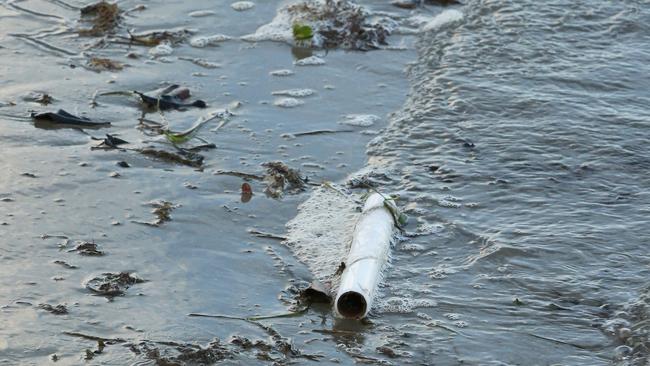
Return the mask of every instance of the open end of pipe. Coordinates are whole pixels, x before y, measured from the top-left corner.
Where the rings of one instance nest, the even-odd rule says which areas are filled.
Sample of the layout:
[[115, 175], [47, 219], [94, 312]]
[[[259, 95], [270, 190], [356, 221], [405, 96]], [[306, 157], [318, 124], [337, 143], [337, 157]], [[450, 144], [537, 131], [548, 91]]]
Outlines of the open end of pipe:
[[343, 316], [347, 318], [360, 318], [364, 316], [366, 312], [367, 308], [367, 304], [364, 296], [359, 293], [353, 291], [349, 291], [340, 296], [338, 301], [336, 305], [339, 313]]

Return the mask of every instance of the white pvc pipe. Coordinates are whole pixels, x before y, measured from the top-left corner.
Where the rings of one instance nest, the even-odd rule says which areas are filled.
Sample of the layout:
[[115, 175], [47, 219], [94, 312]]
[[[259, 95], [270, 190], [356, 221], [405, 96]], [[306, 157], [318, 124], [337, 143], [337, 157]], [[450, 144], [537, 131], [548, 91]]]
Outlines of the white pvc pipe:
[[[367, 315], [370, 310], [375, 292], [381, 278], [381, 272], [387, 261], [394, 227], [394, 219], [391, 213], [384, 205], [385, 198], [379, 194], [375, 193], [370, 195], [366, 201], [361, 215], [354, 230], [352, 243], [335, 301], [335, 310], [338, 315], [347, 318], [361, 319]], [[393, 201], [388, 201], [388, 204], [394, 205]]]

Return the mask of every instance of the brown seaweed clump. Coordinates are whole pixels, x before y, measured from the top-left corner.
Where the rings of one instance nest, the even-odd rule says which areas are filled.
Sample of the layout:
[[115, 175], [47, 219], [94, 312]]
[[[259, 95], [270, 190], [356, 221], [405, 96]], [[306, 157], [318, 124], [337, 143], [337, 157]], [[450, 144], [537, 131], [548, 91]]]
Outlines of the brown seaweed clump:
[[85, 21], [93, 25], [89, 28], [81, 29], [78, 31], [81, 36], [101, 36], [112, 31], [119, 23], [121, 11], [117, 5], [103, 1], [100, 2], [84, 7], [80, 10], [82, 21]]
[[129, 349], [136, 354], [140, 354], [152, 361], [157, 365], [174, 366], [178, 366], [190, 364], [195, 365], [211, 365], [223, 360], [233, 358], [233, 351], [222, 345], [218, 339], [215, 339], [204, 347], [196, 344], [191, 344], [171, 342], [166, 342], [160, 345], [150, 341], [143, 341], [138, 344], [132, 344]]
[[318, 34], [322, 40], [319, 46], [326, 49], [335, 48], [341, 48], [365, 51], [379, 48], [387, 43], [387, 38], [391, 32], [391, 27], [377, 22], [371, 22], [369, 14], [363, 7], [346, 0], [330, 0], [318, 1], [312, 0], [302, 2], [289, 6], [288, 10], [294, 20], [299, 23], [305, 23], [312, 26], [314, 33]]
[[273, 162], [266, 162], [261, 165], [267, 169], [265, 176], [265, 180], [267, 184], [265, 191], [268, 195], [274, 198], [279, 198], [285, 190], [289, 190], [292, 193], [303, 191], [305, 187], [305, 180], [300, 175], [299, 171], [288, 167], [287, 165], [278, 161]]
[[88, 68], [98, 72], [105, 71], [119, 71], [123, 69], [124, 65], [119, 62], [107, 58], [91, 57], [88, 62]]

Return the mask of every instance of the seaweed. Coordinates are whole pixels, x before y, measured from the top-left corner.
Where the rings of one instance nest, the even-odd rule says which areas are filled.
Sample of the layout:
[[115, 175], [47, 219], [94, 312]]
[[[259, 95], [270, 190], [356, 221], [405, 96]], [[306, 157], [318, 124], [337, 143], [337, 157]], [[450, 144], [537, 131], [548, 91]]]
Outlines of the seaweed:
[[82, 21], [88, 22], [93, 25], [89, 28], [79, 29], [78, 32], [80, 36], [102, 36], [107, 33], [112, 32], [119, 22], [121, 10], [119, 8], [117, 4], [112, 4], [105, 1], [100, 1], [100, 2], [84, 7], [80, 9]]
[[[289, 14], [299, 22], [299, 33], [294, 27], [294, 36], [296, 40], [305, 39], [310, 39], [313, 37], [303, 38], [309, 34], [304, 26], [309, 26], [313, 33], [318, 34], [322, 41], [321, 47], [327, 49], [339, 47], [349, 49], [365, 51], [378, 48], [387, 44], [386, 40], [391, 31], [389, 27], [379, 23], [370, 22], [369, 15], [363, 7], [346, 0], [327, 0], [323, 1], [303, 1], [288, 7]], [[295, 37], [296, 33], [300, 37]]]
[[280, 198], [286, 189], [293, 193], [304, 191], [306, 180], [302, 178], [298, 170], [290, 168], [285, 164], [279, 161], [274, 161], [272, 162], [266, 162], [261, 165], [266, 168], [265, 180], [267, 183], [265, 193], [274, 198]]
[[[192, 127], [184, 131], [176, 132], [170, 130], [166, 128], [162, 130], [163, 135], [174, 145], [183, 144], [194, 138], [201, 128], [211, 121], [218, 118], [222, 119], [221, 123], [212, 131], [216, 132], [227, 123], [228, 119], [232, 114], [227, 110], [223, 112], [213, 112], [199, 118]], [[207, 144], [202, 147], [205, 148], [212, 148], [217, 147], [213, 144], [209, 144], [207, 141], [200, 139]]]

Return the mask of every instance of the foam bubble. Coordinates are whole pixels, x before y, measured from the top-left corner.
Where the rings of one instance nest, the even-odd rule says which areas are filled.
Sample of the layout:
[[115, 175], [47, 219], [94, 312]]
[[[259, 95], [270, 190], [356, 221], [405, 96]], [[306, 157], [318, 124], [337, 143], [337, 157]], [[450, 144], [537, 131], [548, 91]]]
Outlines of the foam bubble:
[[340, 123], [353, 126], [362, 127], [370, 127], [381, 118], [377, 116], [370, 114], [347, 114], [344, 118]]
[[304, 104], [304, 101], [294, 98], [289, 98], [291, 97], [287, 98], [283, 98], [277, 99], [274, 103], [275, 106], [286, 108], [293, 108]]
[[447, 24], [455, 22], [461, 20], [463, 17], [463, 13], [455, 9], [448, 9], [439, 14], [425, 24], [422, 29], [424, 31], [429, 31], [437, 29]]
[[315, 56], [312, 56], [298, 60], [294, 62], [294, 65], [299, 66], [318, 66], [326, 64], [325, 60], [319, 57]]
[[274, 91], [273, 90], [272, 95], [281, 96], [287, 96], [296, 98], [300, 98], [310, 96], [314, 94], [315, 92], [314, 90], [305, 88], [306, 89], [294, 89], [284, 90]]
[[384, 313], [409, 313], [413, 312], [416, 308], [429, 308], [437, 306], [437, 302], [433, 300], [429, 299], [415, 299], [408, 297], [391, 297], [379, 301], [377, 308], [379, 312]]
[[225, 41], [232, 39], [232, 37], [222, 34], [216, 34], [211, 36], [202, 36], [196, 37], [190, 40], [190, 45], [197, 48], [203, 48], [208, 46], [212, 46]]
[[348, 253], [354, 227], [360, 214], [356, 210], [357, 204], [331, 189], [320, 187], [315, 189], [307, 200], [299, 206], [297, 216], [287, 224], [287, 244], [298, 260], [306, 264], [317, 279], [324, 283], [330, 283], [334, 292], [338, 285], [339, 276], [333, 276], [341, 262], [345, 261]]
[[283, 77], [292, 75], [295, 73], [291, 70], [286, 69], [282, 69], [280, 70], [275, 70], [270, 72], [269, 74], [272, 76], [278, 76]]
[[252, 9], [255, 5], [256, 4], [250, 1], [239, 1], [231, 4], [231, 8], [237, 11], [244, 11]]
[[189, 13], [188, 15], [191, 17], [204, 17], [209, 16], [216, 15], [216, 12], [211, 10], [200, 10], [198, 11], [194, 11]]
[[173, 49], [170, 45], [166, 43], [162, 43], [152, 48], [148, 51], [149, 55], [154, 56], [152, 57], [168, 56], [172, 54], [173, 53]]

